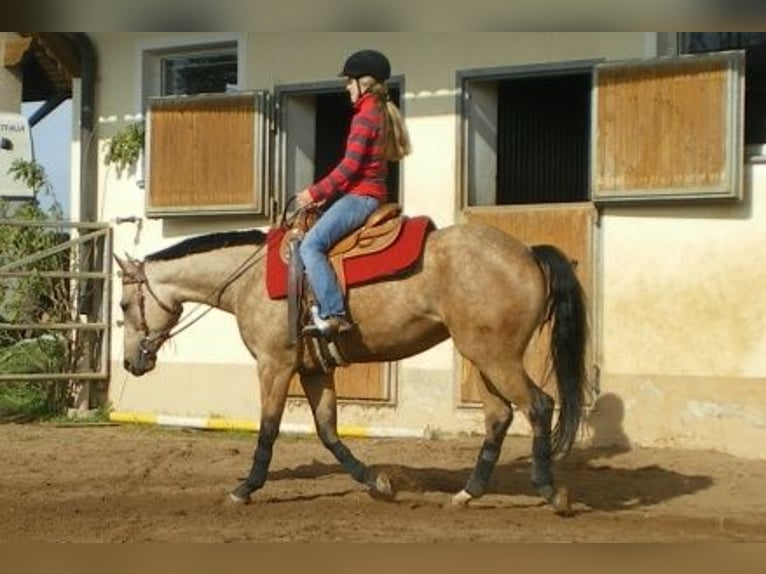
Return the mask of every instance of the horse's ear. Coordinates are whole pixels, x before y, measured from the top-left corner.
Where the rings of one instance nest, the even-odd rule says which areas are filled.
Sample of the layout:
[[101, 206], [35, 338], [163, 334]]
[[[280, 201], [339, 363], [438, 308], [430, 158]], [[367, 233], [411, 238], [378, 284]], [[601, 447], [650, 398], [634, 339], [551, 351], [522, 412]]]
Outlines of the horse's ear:
[[120, 268], [122, 276], [126, 276], [131, 274], [135, 269], [135, 265], [134, 260], [131, 259], [130, 256], [126, 254], [127, 260], [122, 259], [115, 254], [112, 255], [115, 261]]

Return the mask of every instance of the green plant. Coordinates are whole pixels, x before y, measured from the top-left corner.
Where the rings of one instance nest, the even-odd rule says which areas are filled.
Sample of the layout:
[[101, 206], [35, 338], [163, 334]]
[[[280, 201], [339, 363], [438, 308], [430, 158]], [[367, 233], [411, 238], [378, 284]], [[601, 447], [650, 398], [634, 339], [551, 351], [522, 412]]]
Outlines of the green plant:
[[[26, 273], [20, 276], [11, 275], [0, 278], [0, 322], [15, 325], [35, 325], [40, 327], [0, 330], [0, 373], [7, 374], [63, 373], [72, 361], [72, 344], [62, 332], [45, 328], [45, 322], [71, 322], [73, 305], [69, 280], [42, 276], [42, 272], [60, 270], [69, 266], [69, 253], [55, 250], [51, 254], [23, 265]], [[16, 220], [5, 224], [0, 221], [0, 267], [27, 258], [33, 254], [50, 251], [67, 238], [57, 226], [19, 225], [18, 220], [34, 222], [55, 222], [61, 219], [60, 206], [56, 203], [46, 210], [42, 208], [37, 200], [38, 192], [53, 193], [43, 166], [34, 161], [16, 160], [8, 171], [18, 181], [24, 182], [34, 193], [34, 199], [19, 204], [0, 200], [0, 219]], [[29, 382], [21, 381], [0, 381], [0, 417], [19, 414], [25, 417], [60, 411], [65, 407], [68, 395], [66, 382]]]
[[143, 122], [134, 122], [129, 124], [122, 130], [115, 134], [108, 143], [106, 154], [104, 158], [105, 166], [114, 165], [119, 173], [123, 172], [126, 168], [136, 164], [144, 147], [145, 139], [145, 130]]
[[61, 372], [64, 366], [65, 358], [66, 342], [63, 337], [50, 334], [45, 334], [38, 337], [24, 339], [7, 347], [0, 347], [0, 372], [11, 373], [42, 373]]
[[47, 193], [51, 193], [52, 187], [43, 166], [34, 160], [15, 159], [8, 170], [8, 172], [15, 180], [23, 183], [34, 192], [35, 196], [42, 190]]
[[90, 425], [100, 425], [109, 423], [111, 408], [107, 406], [102, 406], [98, 408], [84, 412], [79, 412], [54, 415], [45, 417], [46, 422], [62, 425], [71, 426], [81, 425], [85, 426]]
[[34, 382], [19, 382], [10, 381], [0, 384], [0, 421], [11, 421], [36, 419], [44, 417], [50, 413], [48, 402], [48, 396], [49, 392], [48, 383]]
[[[45, 277], [32, 273], [23, 277], [9, 278], [0, 282], [0, 313], [7, 321], [22, 323], [35, 323], [43, 318], [63, 321], [68, 317], [69, 305], [67, 283], [60, 279]], [[0, 225], [0, 265], [8, 264], [34, 254], [52, 249], [62, 241], [62, 234], [54, 229], [19, 225]], [[12, 218], [16, 220], [41, 221], [55, 221], [58, 214], [44, 211], [36, 202], [30, 202], [16, 207], [12, 212]], [[58, 271], [68, 263], [66, 253], [60, 252], [38, 260], [27, 266], [28, 271]], [[11, 207], [4, 201], [0, 206], [0, 218], [7, 218]], [[0, 343], [4, 337], [0, 335]]]
[[[7, 171], [15, 180], [21, 182], [34, 193], [34, 202], [23, 204], [22, 208], [18, 210], [23, 219], [31, 215], [32, 220], [39, 215], [34, 211], [41, 212], [38, 201], [40, 192], [54, 199], [48, 211], [47, 218], [52, 219], [62, 219], [63, 211], [53, 192], [53, 188], [43, 166], [35, 160], [15, 159]], [[8, 217], [8, 204], [4, 203], [0, 212], [0, 217]]]

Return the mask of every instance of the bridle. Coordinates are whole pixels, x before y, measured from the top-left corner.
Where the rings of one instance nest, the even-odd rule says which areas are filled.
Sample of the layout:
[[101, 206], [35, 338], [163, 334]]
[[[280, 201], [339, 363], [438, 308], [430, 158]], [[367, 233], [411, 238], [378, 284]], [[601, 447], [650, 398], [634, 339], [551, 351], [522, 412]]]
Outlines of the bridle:
[[[264, 248], [262, 244], [248, 257], [216, 287], [204, 301], [209, 307], [194, 318], [186, 317], [186, 324], [180, 326], [183, 309], [181, 304], [177, 303], [172, 307], [161, 300], [152, 288], [145, 273], [145, 261], [129, 258], [132, 269], [122, 268], [122, 285], [136, 285], [136, 295], [139, 312], [140, 323], [138, 328], [144, 334], [138, 345], [141, 353], [140, 357], [142, 361], [147, 359], [156, 360], [157, 354], [163, 343], [191, 326], [212, 310], [215, 299], [219, 301], [225, 290], [259, 259]], [[172, 316], [174, 320], [170, 328], [152, 333], [146, 319], [146, 293], [152, 297], [156, 303], [163, 311]], [[299, 214], [305, 216], [304, 211], [311, 211], [302, 208], [298, 210], [288, 222], [287, 214], [289, 206], [295, 198], [294, 197], [286, 204], [282, 217], [282, 226], [292, 226], [293, 221]]]
[[180, 303], [172, 307], [162, 301], [154, 291], [145, 274], [143, 261], [134, 261], [135, 269], [123, 275], [122, 281], [123, 285], [136, 285], [136, 296], [139, 313], [139, 328], [144, 334], [138, 345], [142, 355], [142, 359], [156, 359], [156, 354], [164, 342], [174, 336], [169, 328], [152, 334], [146, 319], [146, 292], [150, 295], [159, 307], [174, 318], [173, 325], [177, 322], [183, 312]]

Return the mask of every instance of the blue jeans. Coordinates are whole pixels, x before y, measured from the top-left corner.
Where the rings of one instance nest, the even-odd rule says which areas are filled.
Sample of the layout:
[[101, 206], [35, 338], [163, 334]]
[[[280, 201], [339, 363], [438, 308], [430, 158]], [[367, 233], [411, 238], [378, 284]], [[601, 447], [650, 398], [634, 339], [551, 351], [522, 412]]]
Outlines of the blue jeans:
[[304, 238], [300, 246], [300, 253], [308, 280], [318, 303], [320, 317], [325, 319], [331, 316], [345, 314], [345, 306], [342, 292], [333, 269], [328, 260], [327, 253], [338, 241], [354, 230], [362, 226], [368, 217], [380, 204], [374, 197], [346, 194], [332, 204], [330, 208], [319, 217], [317, 221]]

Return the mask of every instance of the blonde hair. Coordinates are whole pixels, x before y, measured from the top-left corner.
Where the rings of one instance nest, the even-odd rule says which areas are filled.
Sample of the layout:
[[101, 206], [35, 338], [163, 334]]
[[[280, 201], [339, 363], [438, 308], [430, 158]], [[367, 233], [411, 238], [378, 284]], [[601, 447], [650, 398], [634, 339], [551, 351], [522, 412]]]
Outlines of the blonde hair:
[[361, 91], [372, 93], [376, 98], [379, 108], [383, 115], [385, 124], [383, 135], [383, 151], [385, 159], [389, 161], [399, 161], [411, 153], [412, 149], [407, 126], [399, 109], [390, 98], [386, 82], [378, 82], [371, 76], [365, 76], [359, 79]]

